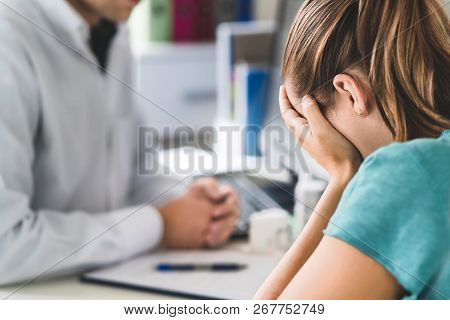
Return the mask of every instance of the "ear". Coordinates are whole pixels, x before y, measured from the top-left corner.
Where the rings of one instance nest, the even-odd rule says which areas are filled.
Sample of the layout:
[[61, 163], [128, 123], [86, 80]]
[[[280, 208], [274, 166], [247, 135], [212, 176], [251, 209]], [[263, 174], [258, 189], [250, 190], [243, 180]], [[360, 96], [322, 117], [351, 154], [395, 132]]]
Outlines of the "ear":
[[338, 93], [349, 98], [353, 106], [354, 112], [358, 115], [363, 117], [368, 115], [369, 113], [368, 98], [366, 93], [363, 89], [359, 82], [353, 77], [349, 75], [345, 74], [339, 74], [334, 77], [333, 84], [335, 88]]

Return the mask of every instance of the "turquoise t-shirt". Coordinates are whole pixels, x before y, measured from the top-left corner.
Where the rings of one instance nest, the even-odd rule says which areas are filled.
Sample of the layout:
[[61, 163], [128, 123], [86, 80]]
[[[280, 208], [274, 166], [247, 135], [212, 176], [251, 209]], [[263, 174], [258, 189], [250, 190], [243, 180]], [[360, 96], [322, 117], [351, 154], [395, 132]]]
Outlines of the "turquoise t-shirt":
[[326, 235], [341, 239], [377, 261], [392, 274], [407, 292], [403, 299], [450, 299], [450, 225], [449, 221], [450, 183], [450, 130], [446, 130], [439, 139], [418, 139], [403, 143], [395, 143], [379, 149], [366, 159], [353, 179], [347, 187], [336, 211], [325, 231]]

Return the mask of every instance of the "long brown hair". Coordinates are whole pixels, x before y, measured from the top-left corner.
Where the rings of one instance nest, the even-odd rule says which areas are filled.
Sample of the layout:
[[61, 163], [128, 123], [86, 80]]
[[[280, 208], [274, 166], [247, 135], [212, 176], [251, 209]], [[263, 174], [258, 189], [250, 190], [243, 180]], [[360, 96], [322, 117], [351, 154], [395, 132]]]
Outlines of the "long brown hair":
[[284, 80], [288, 79], [299, 97], [308, 94], [314, 95], [321, 105], [325, 106], [332, 102], [334, 90], [332, 78], [339, 73], [351, 73], [356, 70], [366, 76], [373, 91], [374, 97], [386, 124], [398, 142], [421, 137], [438, 137], [444, 129], [450, 128], [450, 70], [449, 25], [447, 14], [436, 0], [307, 0], [301, 7], [291, 28], [285, 50], [282, 74]]

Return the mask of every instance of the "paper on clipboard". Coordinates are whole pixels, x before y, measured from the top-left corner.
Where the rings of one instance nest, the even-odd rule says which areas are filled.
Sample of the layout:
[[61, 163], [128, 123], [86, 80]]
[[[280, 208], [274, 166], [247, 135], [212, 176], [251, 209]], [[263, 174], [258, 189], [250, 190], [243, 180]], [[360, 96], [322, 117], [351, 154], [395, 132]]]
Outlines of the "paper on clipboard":
[[[252, 254], [235, 251], [220, 250], [216, 251], [206, 250], [180, 251], [158, 251], [105, 269], [88, 272], [81, 277], [83, 281], [93, 282], [132, 288], [201, 299], [251, 299], [259, 287], [278, 262], [282, 256]], [[222, 272], [204, 271], [161, 272], [154, 269], [160, 263], [223, 263], [225, 262], [246, 264], [247, 268], [237, 271]]]

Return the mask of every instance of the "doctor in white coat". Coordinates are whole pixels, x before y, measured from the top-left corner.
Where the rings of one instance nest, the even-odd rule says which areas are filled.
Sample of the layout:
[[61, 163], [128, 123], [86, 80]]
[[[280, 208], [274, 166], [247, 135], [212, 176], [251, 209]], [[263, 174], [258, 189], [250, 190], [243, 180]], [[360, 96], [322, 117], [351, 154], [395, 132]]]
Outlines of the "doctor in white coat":
[[131, 60], [126, 27], [119, 22], [125, 21], [138, 1], [134, 0], [0, 0], [0, 285], [31, 279], [76, 272], [92, 267], [122, 260], [157, 247], [182, 248], [212, 247], [223, 244], [232, 232], [238, 215], [238, 200], [235, 191], [220, 186], [212, 179], [200, 180], [160, 205], [153, 206], [146, 202], [173, 190], [175, 186], [161, 178], [138, 176], [136, 168], [136, 132], [138, 116], [133, 101]]

